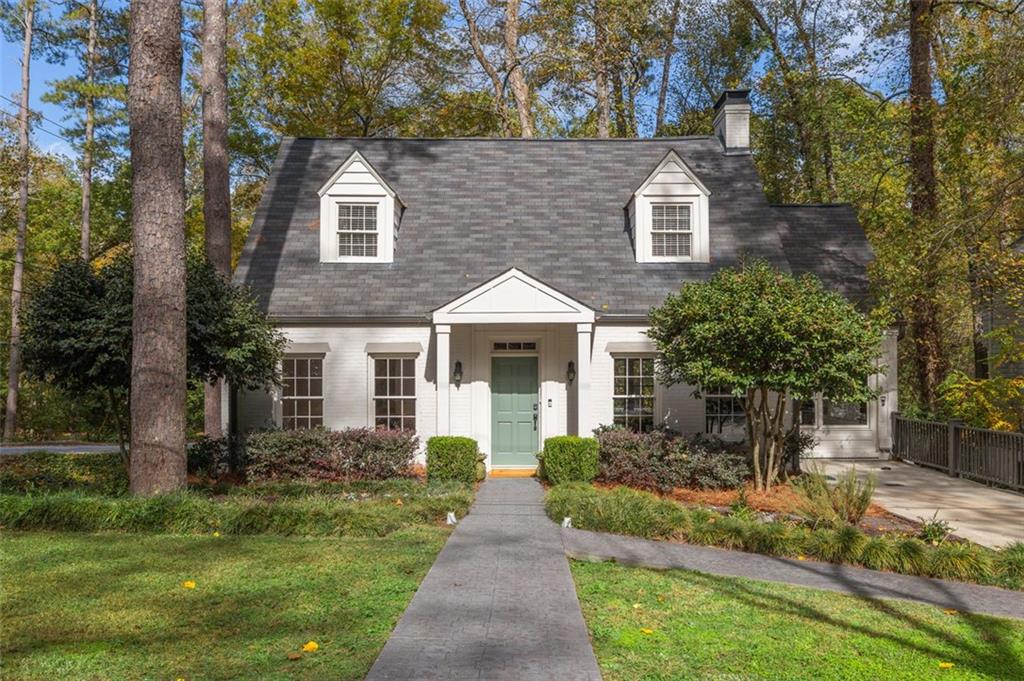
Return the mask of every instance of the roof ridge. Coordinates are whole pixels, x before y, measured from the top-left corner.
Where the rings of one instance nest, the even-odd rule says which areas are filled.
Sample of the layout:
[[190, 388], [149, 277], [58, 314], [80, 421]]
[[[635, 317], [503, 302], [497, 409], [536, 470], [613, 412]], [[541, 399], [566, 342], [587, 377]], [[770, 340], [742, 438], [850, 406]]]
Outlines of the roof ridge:
[[281, 139], [324, 141], [358, 141], [362, 142], [381, 141], [426, 142], [498, 142], [521, 143], [560, 142], [590, 142], [613, 143], [619, 142], [642, 143], [655, 143], [698, 140], [705, 141], [718, 139], [713, 135], [666, 136], [661, 137], [609, 138], [585, 137], [578, 138], [548, 137], [521, 138], [517, 137], [482, 137], [478, 136], [456, 137], [408, 137], [404, 136], [390, 137], [330, 136], [295, 136], [285, 135]]
[[813, 207], [823, 208], [844, 207], [853, 207], [853, 202], [828, 202], [806, 203], [788, 202], [786, 203], [770, 203], [770, 207], [783, 208], [790, 208]]

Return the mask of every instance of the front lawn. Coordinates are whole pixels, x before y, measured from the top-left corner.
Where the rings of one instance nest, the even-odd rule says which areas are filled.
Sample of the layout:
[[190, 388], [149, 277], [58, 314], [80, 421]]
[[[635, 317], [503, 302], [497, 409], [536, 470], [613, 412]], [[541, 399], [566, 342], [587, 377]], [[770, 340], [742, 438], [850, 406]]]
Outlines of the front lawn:
[[605, 680], [743, 679], [832, 680], [1024, 679], [1024, 622], [954, 612], [915, 603], [866, 600], [824, 591], [681, 571], [660, 572], [614, 565], [573, 562], [572, 569], [582, 607]]
[[[2, 614], [1, 675], [4, 679], [102, 678], [107, 679], [276, 679], [362, 679], [448, 536], [447, 528], [419, 526], [372, 539], [259, 536], [233, 537], [120, 534], [7, 533], [0, 542], [0, 610]], [[303, 645], [312, 640], [320, 647], [314, 652], [300, 652]]]

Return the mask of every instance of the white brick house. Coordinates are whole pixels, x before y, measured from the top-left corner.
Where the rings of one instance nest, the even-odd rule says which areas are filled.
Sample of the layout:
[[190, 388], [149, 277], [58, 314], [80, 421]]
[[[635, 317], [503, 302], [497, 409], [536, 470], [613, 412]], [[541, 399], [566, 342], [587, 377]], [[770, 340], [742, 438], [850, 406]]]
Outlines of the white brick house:
[[[636, 140], [406, 139], [284, 139], [234, 278], [249, 285], [290, 340], [284, 365], [285, 389], [274, 394], [232, 393], [225, 420], [234, 433], [264, 426], [340, 428], [358, 426], [415, 428], [422, 441], [438, 433], [475, 437], [492, 467], [531, 467], [546, 436], [589, 433], [599, 425], [616, 423], [640, 429], [663, 424], [685, 433], [710, 432], [734, 437], [742, 429], [739, 403], [723, 390], [660, 386], [653, 378], [654, 347], [645, 333], [647, 312], [684, 281], [703, 280], [747, 254], [794, 273], [813, 272], [832, 288], [865, 305], [868, 299], [865, 268], [872, 253], [849, 205], [779, 206], [767, 203], [749, 152], [749, 105], [745, 91], [729, 91], [718, 101], [714, 136]], [[895, 338], [887, 334], [880, 363], [889, 370], [871, 378], [883, 398], [861, 405], [834, 405], [818, 400], [803, 407], [805, 427], [815, 430], [822, 456], [873, 456], [889, 447], [889, 415], [895, 408]]]

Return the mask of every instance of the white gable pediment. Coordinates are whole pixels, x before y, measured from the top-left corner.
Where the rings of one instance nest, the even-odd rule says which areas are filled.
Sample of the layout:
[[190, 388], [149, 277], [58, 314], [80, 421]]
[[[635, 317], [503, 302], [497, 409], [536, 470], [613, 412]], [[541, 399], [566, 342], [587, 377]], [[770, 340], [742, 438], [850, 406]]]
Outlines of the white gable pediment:
[[441, 324], [464, 323], [585, 323], [594, 321], [594, 311], [581, 303], [516, 269], [512, 268], [501, 275], [467, 292], [434, 312], [433, 321]]
[[365, 158], [357, 151], [353, 151], [351, 155], [340, 165], [318, 191], [318, 195], [322, 197], [329, 194], [354, 195], [385, 195], [402, 203], [396, 193]]
[[645, 195], [650, 195], [699, 193], [710, 197], [710, 192], [697, 175], [674, 150], [668, 152], [663, 159], [634, 193], [634, 197], [638, 198]]

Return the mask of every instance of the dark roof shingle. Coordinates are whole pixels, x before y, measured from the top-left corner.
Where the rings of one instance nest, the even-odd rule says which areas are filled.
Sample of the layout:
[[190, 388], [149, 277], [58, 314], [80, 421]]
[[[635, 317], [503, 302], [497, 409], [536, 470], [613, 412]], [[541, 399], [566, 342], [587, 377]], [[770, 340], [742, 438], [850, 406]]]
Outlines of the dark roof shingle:
[[[725, 154], [715, 137], [634, 140], [406, 139], [345, 138], [341, 139], [284, 138], [234, 277], [250, 286], [270, 315], [279, 318], [425, 317], [434, 309], [513, 266], [592, 307], [600, 315], [643, 315], [683, 282], [706, 279], [719, 268], [737, 265], [742, 255], [764, 258], [782, 270], [811, 271], [827, 277], [826, 284], [855, 299], [866, 295], [865, 263], [871, 251], [851, 209], [787, 208], [769, 205], [750, 156]], [[316, 190], [357, 149], [405, 202], [394, 259], [390, 264], [319, 263], [319, 199]], [[671, 149], [675, 150], [710, 190], [710, 263], [637, 264], [626, 223], [625, 206], [635, 190]], [[852, 249], [836, 265], [822, 263], [821, 254], [836, 259], [832, 243]]]

